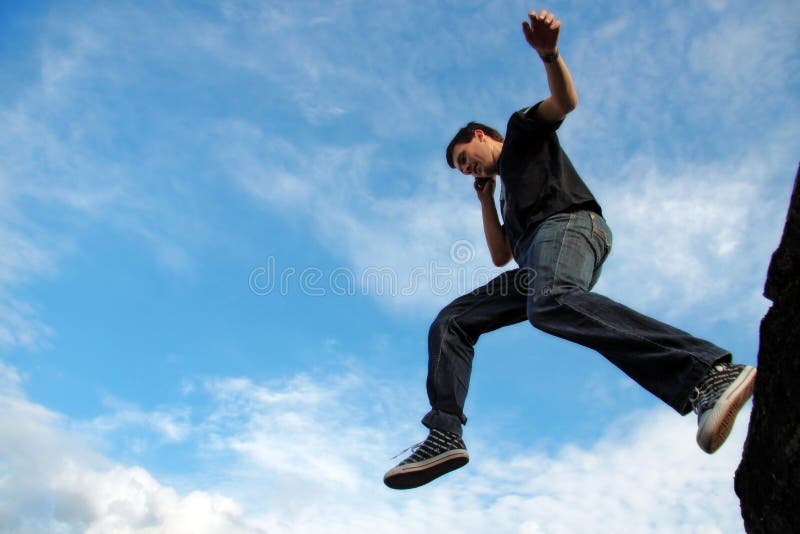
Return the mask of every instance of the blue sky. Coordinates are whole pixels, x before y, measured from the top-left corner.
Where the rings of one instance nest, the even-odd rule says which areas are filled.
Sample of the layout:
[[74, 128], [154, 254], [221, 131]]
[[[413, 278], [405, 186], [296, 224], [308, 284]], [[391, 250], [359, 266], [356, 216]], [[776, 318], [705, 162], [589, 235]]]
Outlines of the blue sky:
[[442, 151], [457, 128], [474, 119], [503, 127], [509, 113], [547, 96], [543, 68], [522, 37], [520, 25], [530, 7], [553, 9], [562, 20], [561, 51], [575, 78], [581, 102], [559, 131], [563, 146], [603, 206], [616, 240], [597, 291], [729, 348], [740, 362], [755, 363], [759, 322], [769, 304], [761, 295], [770, 254], [778, 242], [798, 161], [800, 65], [800, 12], [791, 1], [752, 3], [711, 0], [691, 2], [562, 2], [540, 7], [513, 1], [409, 2], [31, 2], [0, 5], [0, 399], [0, 530], [11, 532], [402, 532], [458, 528], [466, 532], [586, 532], [601, 524], [609, 532], [741, 532], [732, 479], [745, 435], [745, 413], [725, 447], [709, 458], [694, 443], [694, 418], [677, 416], [593, 353], [518, 324], [479, 340], [464, 435], [472, 456], [470, 466], [415, 492], [393, 493], [380, 482], [395, 453], [424, 437], [426, 330], [441, 306], [493, 274], [471, 181], [447, 168]]

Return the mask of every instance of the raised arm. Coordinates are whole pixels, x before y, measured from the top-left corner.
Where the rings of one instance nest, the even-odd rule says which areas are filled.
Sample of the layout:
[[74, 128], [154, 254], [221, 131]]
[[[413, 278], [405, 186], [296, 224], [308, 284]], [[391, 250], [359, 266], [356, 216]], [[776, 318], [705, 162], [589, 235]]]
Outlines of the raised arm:
[[533, 10], [528, 14], [530, 21], [522, 22], [522, 28], [527, 42], [539, 55], [544, 63], [551, 95], [540, 104], [537, 111], [541, 119], [551, 122], [557, 122], [561, 120], [577, 106], [578, 100], [577, 92], [566, 64], [558, 51], [558, 41], [561, 23], [553, 14], [542, 9], [538, 14]]

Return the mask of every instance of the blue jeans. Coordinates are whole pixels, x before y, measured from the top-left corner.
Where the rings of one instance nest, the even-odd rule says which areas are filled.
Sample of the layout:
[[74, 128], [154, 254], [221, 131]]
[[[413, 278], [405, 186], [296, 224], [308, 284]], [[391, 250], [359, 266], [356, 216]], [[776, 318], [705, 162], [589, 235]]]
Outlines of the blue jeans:
[[485, 285], [455, 300], [440, 312], [429, 330], [429, 361], [427, 389], [432, 409], [421, 421], [427, 426], [460, 434], [467, 419], [463, 412], [470, 379], [474, 347], [481, 334], [526, 320], [542, 331], [596, 350], [635, 381], [681, 414], [691, 412], [690, 395], [712, 364], [718, 361], [730, 361], [731, 353], [708, 342], [641, 314], [592, 291], [611, 246], [611, 232], [602, 216], [588, 210], [554, 215], [544, 221], [521, 249], [518, 259], [520, 268], [505, 272]]

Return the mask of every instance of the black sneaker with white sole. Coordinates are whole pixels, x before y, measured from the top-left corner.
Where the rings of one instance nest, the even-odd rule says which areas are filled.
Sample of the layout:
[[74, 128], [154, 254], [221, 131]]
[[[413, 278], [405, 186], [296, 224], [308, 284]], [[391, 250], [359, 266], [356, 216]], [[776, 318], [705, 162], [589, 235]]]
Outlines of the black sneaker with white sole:
[[428, 483], [435, 479], [468, 463], [469, 457], [464, 443], [460, 436], [453, 433], [432, 428], [425, 441], [412, 447], [412, 454], [395, 467], [387, 472], [384, 477], [384, 483], [389, 487], [395, 489], [409, 489], [418, 487]]
[[720, 448], [731, 432], [735, 420], [740, 410], [753, 394], [756, 375], [756, 368], [749, 366], [721, 362], [713, 365], [701, 383], [695, 390], [691, 400], [694, 410], [698, 415], [698, 421], [697, 442], [702, 450], [710, 454]]

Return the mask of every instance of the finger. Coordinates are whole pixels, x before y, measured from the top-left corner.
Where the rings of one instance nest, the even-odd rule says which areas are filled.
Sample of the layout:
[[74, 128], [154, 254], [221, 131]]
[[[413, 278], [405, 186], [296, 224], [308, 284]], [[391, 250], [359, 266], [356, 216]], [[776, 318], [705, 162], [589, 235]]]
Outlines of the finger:
[[533, 38], [533, 34], [531, 29], [529, 25], [527, 23], [523, 23], [523, 27], [522, 28], [525, 40], [529, 43], [530, 43]]
[[553, 22], [557, 20], [554, 13], [546, 12], [546, 10], [539, 20], [539, 25], [540, 29], [547, 29], [552, 27]]
[[534, 32], [529, 25], [523, 27], [523, 35], [525, 40], [530, 46], [535, 47], [536, 36]]
[[526, 21], [525, 20], [522, 24], [523, 33], [524, 33], [527, 38], [531, 33], [532, 32], [530, 24]]
[[551, 30], [557, 30], [559, 29], [561, 25], [561, 21], [560, 20], [556, 20], [550, 25]]

